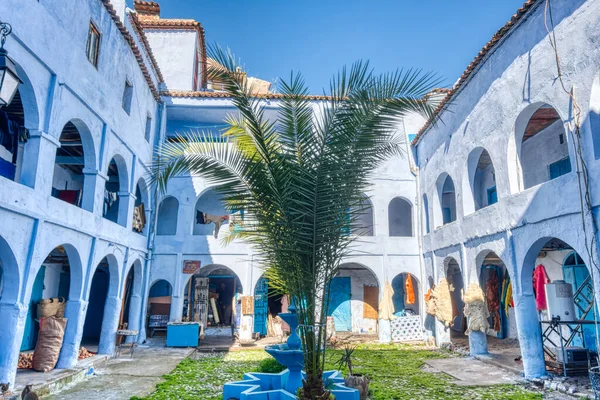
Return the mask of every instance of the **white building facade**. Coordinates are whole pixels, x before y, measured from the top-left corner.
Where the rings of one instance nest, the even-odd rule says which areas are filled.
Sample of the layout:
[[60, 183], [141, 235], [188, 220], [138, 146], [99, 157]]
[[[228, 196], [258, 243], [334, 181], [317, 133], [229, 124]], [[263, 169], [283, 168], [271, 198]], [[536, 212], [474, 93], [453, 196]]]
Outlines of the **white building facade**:
[[[539, 319], [549, 319], [539, 298], [535, 293], [533, 274], [542, 274], [542, 266], [550, 280], [564, 280], [573, 285], [575, 300], [583, 290], [588, 290], [591, 299], [598, 296], [598, 253], [596, 233], [592, 221], [598, 211], [598, 138], [600, 134], [598, 119], [600, 76], [600, 48], [596, 42], [599, 34], [600, 4], [596, 1], [558, 1], [550, 1], [550, 10], [544, 1], [528, 1], [506, 26], [499, 31], [480, 53], [450, 92], [439, 114], [441, 121], [422, 130], [413, 144], [419, 170], [420, 196], [428, 201], [421, 211], [424, 225], [423, 252], [426, 273], [436, 284], [445, 279], [456, 286], [465, 287], [472, 283], [480, 284], [485, 290], [490, 269], [499, 271], [512, 286], [514, 307], [508, 306], [504, 318], [508, 320], [502, 337], [518, 337], [526, 377], [536, 377], [546, 374]], [[456, 320], [454, 326], [448, 329], [438, 324], [436, 335], [438, 342], [446, 342], [465, 332], [460, 321]], [[485, 335], [476, 331], [470, 335], [471, 353], [487, 352]], [[593, 311], [586, 313], [577, 309], [575, 319], [593, 319]], [[593, 332], [585, 347], [596, 348]], [[560, 65], [564, 89], [558, 76], [557, 61]], [[584, 167], [589, 183], [583, 179]], [[499, 337], [500, 331], [488, 332]]]
[[[205, 37], [201, 24], [194, 20], [161, 19], [159, 4], [135, 0], [135, 10], [126, 9], [125, 1], [96, 0], [27, 2], [8, 0], [0, 3], [0, 20], [11, 24], [13, 31], [4, 44], [23, 81], [11, 105], [0, 109], [0, 131], [7, 124], [0, 147], [0, 360], [0, 382], [15, 382], [19, 352], [33, 350], [39, 329], [36, 312], [39, 300], [60, 297], [66, 300], [65, 316], [68, 320], [57, 368], [74, 368], [82, 344], [106, 354], [114, 353], [116, 329], [123, 326], [140, 331], [139, 342], [146, 340], [149, 314], [154, 310], [168, 311], [168, 321], [181, 321], [189, 317], [193, 276], [213, 278], [215, 283], [235, 282], [231, 292], [253, 297], [262, 274], [251, 249], [243, 243], [222, 244], [228, 224], [215, 237], [213, 225], [196, 224], [197, 211], [218, 215], [225, 213], [217, 194], [199, 177], [176, 177], [165, 196], [158, 196], [148, 182], [153, 149], [169, 137], [188, 129], [221, 129], [225, 115], [234, 111], [230, 101], [219, 93], [207, 90]], [[370, 231], [360, 239], [356, 252], [343, 264], [339, 283], [347, 286], [346, 297], [338, 299], [341, 310], [331, 309], [340, 331], [378, 334], [377, 308], [385, 281], [393, 282], [402, 291], [408, 275], [412, 277], [418, 300], [405, 308], [420, 314], [424, 306], [421, 299], [422, 266], [416, 171], [407, 145], [407, 156], [392, 160], [375, 175], [372, 188], [366, 195], [373, 207], [365, 213], [365, 227]], [[264, 94], [263, 101], [270, 114], [277, 115], [277, 95]], [[185, 261], [200, 262], [197, 274], [184, 273]], [[254, 315], [249, 315], [242, 321], [254, 332]], [[413, 126], [404, 133], [417, 132]]]

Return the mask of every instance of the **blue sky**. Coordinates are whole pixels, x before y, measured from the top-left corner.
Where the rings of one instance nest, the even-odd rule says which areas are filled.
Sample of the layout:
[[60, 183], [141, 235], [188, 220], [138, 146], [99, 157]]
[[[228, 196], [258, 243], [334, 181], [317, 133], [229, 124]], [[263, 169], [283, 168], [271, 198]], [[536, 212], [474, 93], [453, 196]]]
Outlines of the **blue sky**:
[[277, 0], [159, 0], [162, 18], [193, 18], [201, 22], [205, 29], [207, 42], [230, 48], [242, 61], [250, 74], [271, 81], [288, 77], [291, 70], [303, 72], [312, 93], [319, 94], [324, 86], [328, 86], [329, 78], [345, 64], [349, 64], [358, 59], [368, 59], [376, 71], [387, 71], [402, 67], [414, 67], [438, 73], [444, 80], [444, 85], [449, 86], [455, 81], [481, 48], [501, 26], [505, 24], [525, 0]]

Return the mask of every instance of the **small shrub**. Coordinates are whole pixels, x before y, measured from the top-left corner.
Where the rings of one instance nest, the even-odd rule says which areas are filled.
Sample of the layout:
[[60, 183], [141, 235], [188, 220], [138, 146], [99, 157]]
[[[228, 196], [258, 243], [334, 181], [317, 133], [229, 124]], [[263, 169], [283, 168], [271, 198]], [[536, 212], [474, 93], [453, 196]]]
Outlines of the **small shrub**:
[[287, 368], [281, 364], [275, 359], [271, 357], [261, 361], [257, 369], [257, 372], [266, 373], [277, 373], [281, 372]]

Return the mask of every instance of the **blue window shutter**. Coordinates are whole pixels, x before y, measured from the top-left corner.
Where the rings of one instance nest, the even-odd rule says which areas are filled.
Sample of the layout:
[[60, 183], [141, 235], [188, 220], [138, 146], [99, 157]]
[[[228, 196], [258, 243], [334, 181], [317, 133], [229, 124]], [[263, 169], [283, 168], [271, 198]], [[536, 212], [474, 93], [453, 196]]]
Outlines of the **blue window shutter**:
[[570, 159], [571, 158], [567, 157], [563, 159], [555, 162], [549, 165], [549, 174], [551, 180], [571, 172], [571, 166]]
[[446, 224], [452, 222], [452, 213], [450, 208], [446, 207], [442, 209], [443, 217], [443, 224]]
[[491, 205], [497, 203], [498, 199], [497, 197], [497, 193], [496, 186], [494, 186], [492, 187], [487, 189], [487, 195], [488, 205]]

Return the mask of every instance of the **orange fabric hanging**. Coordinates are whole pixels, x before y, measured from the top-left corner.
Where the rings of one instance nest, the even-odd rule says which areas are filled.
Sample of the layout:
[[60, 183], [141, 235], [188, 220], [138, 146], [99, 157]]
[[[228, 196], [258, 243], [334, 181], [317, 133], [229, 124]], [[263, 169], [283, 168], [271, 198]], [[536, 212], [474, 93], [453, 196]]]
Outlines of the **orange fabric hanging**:
[[413, 286], [413, 282], [410, 274], [408, 274], [406, 279], [405, 286], [405, 291], [406, 299], [405, 304], [410, 305], [415, 304], [415, 295]]

